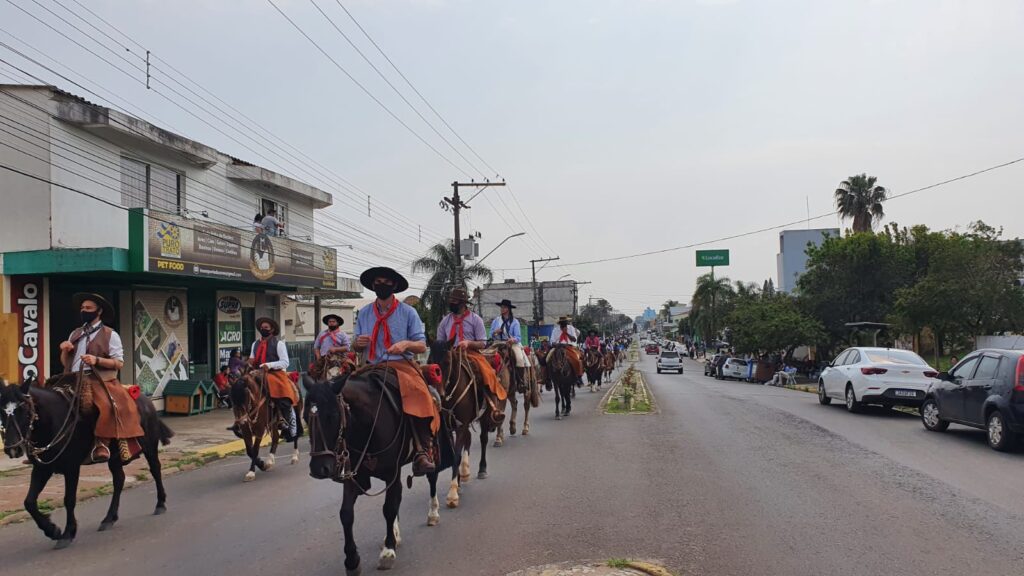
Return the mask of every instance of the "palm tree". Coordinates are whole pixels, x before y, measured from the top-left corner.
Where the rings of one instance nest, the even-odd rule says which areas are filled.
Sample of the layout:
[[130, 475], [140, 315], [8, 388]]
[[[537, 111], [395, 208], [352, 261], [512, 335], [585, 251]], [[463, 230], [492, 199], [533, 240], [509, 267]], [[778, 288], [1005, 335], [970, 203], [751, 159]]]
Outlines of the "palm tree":
[[426, 254], [414, 261], [411, 266], [413, 273], [424, 273], [431, 274], [422, 295], [422, 302], [426, 312], [427, 333], [431, 334], [447, 312], [447, 298], [452, 289], [456, 287], [467, 288], [466, 283], [469, 279], [481, 284], [493, 282], [493, 274], [490, 269], [480, 264], [475, 264], [459, 269], [456, 263], [454, 244], [451, 240], [431, 246]]
[[840, 183], [834, 194], [837, 210], [843, 219], [853, 219], [852, 228], [854, 232], [864, 232], [871, 231], [874, 223], [880, 220], [884, 215], [884, 210], [882, 204], [887, 198], [888, 192], [884, 187], [876, 185], [877, 178], [864, 173], [852, 176]]
[[722, 309], [736, 294], [728, 277], [714, 278], [710, 272], [699, 277], [691, 301], [691, 316], [694, 324], [699, 330], [704, 340], [709, 342], [716, 338], [717, 320], [725, 315]]
[[671, 308], [678, 306], [679, 302], [675, 300], [670, 299], [663, 303], [661, 310], [661, 314], [665, 317], [666, 320], [670, 320], [671, 316]]

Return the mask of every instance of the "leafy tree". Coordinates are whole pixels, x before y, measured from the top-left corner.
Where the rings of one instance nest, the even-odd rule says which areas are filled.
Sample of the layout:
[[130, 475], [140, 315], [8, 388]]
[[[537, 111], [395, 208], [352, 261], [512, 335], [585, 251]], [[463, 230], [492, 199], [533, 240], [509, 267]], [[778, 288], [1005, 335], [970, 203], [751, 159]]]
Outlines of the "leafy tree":
[[429, 248], [427, 254], [412, 262], [412, 273], [426, 273], [431, 274], [423, 293], [421, 302], [426, 313], [424, 318], [428, 334], [432, 334], [447, 312], [447, 300], [451, 290], [457, 287], [466, 288], [466, 280], [473, 280], [481, 284], [493, 282], [493, 272], [485, 266], [476, 264], [459, 269], [456, 260], [454, 243], [450, 240], [443, 243], [438, 243]]
[[839, 187], [834, 192], [836, 208], [843, 219], [852, 219], [852, 228], [854, 232], [871, 232], [874, 223], [880, 220], [884, 215], [883, 203], [887, 198], [888, 193], [885, 188], [876, 184], [877, 178], [864, 173], [852, 176], [840, 183]]
[[696, 330], [705, 341], [710, 341], [717, 338], [718, 327], [721, 326], [721, 319], [728, 315], [730, 305], [735, 293], [729, 278], [725, 277], [713, 278], [711, 272], [698, 277], [695, 290], [691, 300], [691, 316]]
[[670, 299], [663, 303], [660, 313], [665, 320], [669, 320], [671, 317], [671, 308], [678, 306], [679, 302], [675, 300]]
[[800, 345], [816, 345], [826, 337], [823, 325], [800, 310], [794, 298], [784, 294], [771, 297], [750, 297], [738, 299], [733, 310], [726, 319], [731, 329], [732, 337], [731, 343], [738, 352], [755, 354], [786, 350], [787, 352]]

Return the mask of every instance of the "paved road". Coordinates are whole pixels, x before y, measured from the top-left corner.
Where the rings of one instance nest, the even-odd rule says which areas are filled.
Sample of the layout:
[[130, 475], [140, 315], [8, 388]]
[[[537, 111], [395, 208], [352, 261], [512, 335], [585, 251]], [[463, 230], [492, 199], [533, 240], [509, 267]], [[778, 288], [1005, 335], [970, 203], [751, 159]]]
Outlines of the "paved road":
[[[490, 449], [490, 479], [467, 484], [460, 510], [442, 510], [441, 526], [426, 528], [426, 486], [422, 482], [406, 493], [402, 508], [404, 540], [394, 574], [502, 574], [527, 566], [578, 559], [632, 556], [662, 559], [683, 574], [845, 575], [926, 574], [969, 571], [974, 576], [1019, 573], [1024, 561], [1024, 454], [1000, 455], [988, 449], [981, 434], [957, 429], [945, 435], [926, 433], [916, 419], [884, 411], [852, 416], [839, 407], [820, 407], [811, 394], [704, 378], [692, 362], [685, 376], [653, 374], [653, 362], [641, 361], [662, 410], [653, 416], [606, 416], [595, 413], [599, 395], [581, 392], [573, 416], [562, 422], [553, 421], [550, 393], [534, 416], [532, 437], [511, 439], [504, 449]], [[340, 527], [337, 520], [340, 486], [308, 478], [305, 467], [280, 467], [249, 485], [240, 483], [245, 464], [233, 458], [169, 480], [170, 510], [165, 517], [149, 517], [154, 495], [148, 486], [126, 492], [119, 525], [108, 534], [91, 532], [102, 516], [103, 499], [79, 507], [83, 528], [74, 547], [55, 553], [31, 523], [0, 529], [5, 552], [4, 574], [110, 575], [132, 561], [144, 562], [150, 575], [226, 573], [330, 575], [341, 573]], [[362, 499], [357, 510], [357, 533], [367, 574], [373, 567], [384, 529], [379, 501]]]

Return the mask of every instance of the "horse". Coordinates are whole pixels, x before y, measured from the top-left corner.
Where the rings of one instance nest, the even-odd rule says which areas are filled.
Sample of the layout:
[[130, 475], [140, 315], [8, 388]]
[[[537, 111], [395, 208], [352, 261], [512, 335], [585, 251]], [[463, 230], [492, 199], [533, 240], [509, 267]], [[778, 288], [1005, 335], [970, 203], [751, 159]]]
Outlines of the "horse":
[[597, 349], [589, 348], [584, 355], [584, 368], [587, 378], [589, 387], [591, 392], [595, 392], [595, 384], [598, 388], [601, 384], [604, 371], [603, 360], [603, 355]]
[[[386, 525], [384, 545], [378, 559], [378, 569], [391, 569], [397, 558], [396, 549], [400, 543], [399, 512], [403, 489], [400, 479], [402, 468], [413, 460], [415, 453], [412, 430], [402, 410], [401, 397], [396, 375], [378, 371], [352, 375], [348, 370], [328, 381], [315, 382], [308, 376], [303, 376], [303, 386], [306, 391], [304, 414], [309, 428], [310, 446], [310, 476], [316, 479], [330, 479], [343, 484], [343, 500], [339, 517], [343, 528], [346, 575], [353, 576], [360, 574], [360, 559], [353, 533], [356, 500], [360, 495], [375, 496], [385, 494], [383, 509]], [[438, 475], [444, 469], [453, 465], [454, 457], [449, 435], [443, 424], [438, 436], [436, 470], [427, 475], [431, 497], [427, 525], [436, 526], [440, 519], [436, 488]], [[385, 488], [377, 493], [370, 493], [371, 477], [386, 482]]]
[[568, 353], [564, 346], [556, 346], [550, 358], [547, 362], [547, 374], [555, 390], [555, 412], [556, 420], [561, 420], [564, 416], [568, 416], [571, 410], [571, 402], [574, 390], [574, 384], [577, 379], [572, 366], [566, 356]]
[[461, 484], [468, 482], [470, 477], [470, 449], [472, 444], [471, 427], [474, 422], [479, 423], [481, 452], [477, 479], [487, 479], [486, 449], [490, 432], [496, 430], [501, 424], [493, 421], [495, 408], [504, 409], [504, 401], [500, 406], [492, 405], [485, 394], [485, 386], [479, 382], [480, 377], [476, 372], [473, 364], [467, 357], [468, 352], [454, 347], [452, 340], [437, 340], [430, 345], [428, 362], [440, 366], [442, 374], [442, 418], [448, 420], [448, 425], [455, 435], [454, 450], [460, 465], [452, 468], [452, 478], [446, 500], [448, 508], [457, 508], [460, 500], [459, 495]]
[[346, 354], [336, 353], [333, 353], [321, 356], [319, 360], [312, 362], [308, 372], [313, 379], [319, 381], [329, 380], [339, 375], [344, 368], [347, 358]]
[[[30, 487], [24, 502], [25, 509], [47, 537], [56, 542], [55, 549], [63, 549], [70, 545], [76, 537], [78, 525], [75, 510], [81, 467], [94, 447], [97, 412], [83, 392], [89, 385], [88, 378], [96, 378], [91, 373], [78, 373], [58, 375], [46, 381], [44, 387], [35, 386], [33, 377], [20, 386], [0, 381], [0, 427], [3, 433], [4, 451], [11, 459], [27, 455], [32, 467]], [[166, 497], [158, 454], [158, 444], [167, 445], [174, 434], [159, 418], [151, 400], [141, 394], [136, 401], [144, 435], [140, 442], [157, 490], [157, 500], [154, 515], [166, 513]], [[38, 497], [54, 473], [63, 475], [65, 480], [64, 501], [66, 524], [63, 531], [51, 521], [49, 515], [39, 511]], [[121, 494], [125, 483], [124, 466], [116, 449], [116, 442], [111, 442], [110, 450], [111, 456], [107, 464], [113, 478], [113, 492], [108, 510], [99, 527], [99, 531], [107, 531], [117, 522]]]
[[625, 357], [625, 353], [624, 349], [620, 348], [616, 350], [615, 354], [617, 366], [621, 368], [624, 363]]
[[610, 350], [607, 350], [604, 355], [603, 361], [604, 375], [603, 380], [606, 382], [611, 382], [614, 371], [616, 367], [616, 357], [614, 352]]
[[[503, 372], [510, 374], [519, 373], [519, 380], [514, 390], [511, 385], [505, 385], [509, 391], [508, 400], [511, 405], [511, 413], [509, 419], [509, 434], [513, 437], [516, 433], [516, 421], [518, 410], [518, 403], [517, 392], [523, 395], [524, 410], [525, 416], [522, 431], [523, 436], [529, 435], [530, 428], [529, 419], [530, 407], [539, 407], [540, 399], [540, 385], [532, 354], [527, 357], [528, 366], [516, 366], [516, 357], [509, 344], [502, 342], [496, 342], [490, 346], [501, 355], [503, 365], [499, 375], [500, 380]], [[494, 446], [501, 447], [505, 439], [503, 426], [499, 426]]]
[[[243, 478], [243, 482], [250, 482], [256, 479], [255, 469], [267, 472], [274, 467], [276, 460], [276, 452], [280, 437], [280, 427], [283, 419], [269, 395], [266, 380], [266, 370], [247, 367], [243, 373], [231, 383], [231, 391], [232, 407], [235, 418], [235, 429], [244, 441], [246, 454], [250, 459], [250, 467]], [[265, 460], [259, 454], [262, 441], [268, 430], [271, 438], [270, 452]], [[293, 441], [294, 450], [291, 460], [291, 464], [299, 463], [299, 438], [301, 431]]]

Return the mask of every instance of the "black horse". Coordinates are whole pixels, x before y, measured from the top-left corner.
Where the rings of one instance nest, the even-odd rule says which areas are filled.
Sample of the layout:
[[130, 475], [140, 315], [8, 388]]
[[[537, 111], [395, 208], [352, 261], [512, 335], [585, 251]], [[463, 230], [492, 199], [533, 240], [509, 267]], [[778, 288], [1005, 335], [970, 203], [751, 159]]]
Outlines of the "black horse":
[[[340, 519], [344, 534], [344, 564], [348, 576], [359, 575], [360, 559], [353, 532], [356, 499], [362, 495], [375, 496], [385, 494], [383, 509], [386, 525], [386, 534], [377, 569], [391, 569], [397, 557], [396, 549], [401, 540], [398, 519], [403, 489], [401, 479], [402, 467], [412, 462], [414, 454], [413, 433], [402, 411], [401, 395], [396, 376], [378, 370], [354, 375], [346, 373], [325, 382], [315, 382], [306, 375], [303, 379], [306, 396], [304, 413], [309, 428], [310, 444], [310, 475], [316, 479], [332, 479], [343, 484], [344, 490]], [[440, 455], [436, 471], [427, 476], [430, 486], [431, 501], [427, 525], [436, 525], [439, 520], [439, 506], [436, 494], [436, 483], [439, 472], [452, 465], [454, 459], [449, 434], [442, 425], [437, 444]], [[371, 478], [376, 478], [386, 483], [384, 490], [371, 494]]]
[[548, 376], [555, 390], [556, 395], [555, 408], [556, 419], [561, 420], [563, 416], [568, 416], [571, 411], [572, 398], [575, 390], [574, 384], [577, 379], [567, 356], [568, 352], [564, 346], [556, 346], [547, 365]]
[[[74, 540], [78, 528], [75, 511], [80, 469], [94, 445], [95, 409], [80, 411], [79, 400], [74, 394], [77, 375], [71, 374], [51, 378], [44, 387], [33, 386], [31, 379], [20, 386], [0, 382], [0, 423], [3, 429], [4, 451], [10, 458], [20, 458], [26, 454], [33, 466], [29, 491], [24, 502], [25, 508], [45, 535], [56, 542], [56, 549], [66, 548]], [[158, 454], [158, 444], [168, 444], [173, 433], [158, 417], [150, 399], [143, 395], [136, 400], [144, 434], [142, 449], [157, 488], [157, 502], [154, 514], [163, 514], [166, 510], [166, 497]], [[38, 497], [54, 473], [63, 475], [65, 479], [64, 504], [66, 515], [66, 526], [62, 531], [38, 507]], [[118, 451], [111, 446], [111, 457], [108, 464], [113, 480], [113, 492], [109, 508], [99, 527], [100, 532], [111, 528], [118, 519], [120, 498], [125, 482], [125, 475]]]

